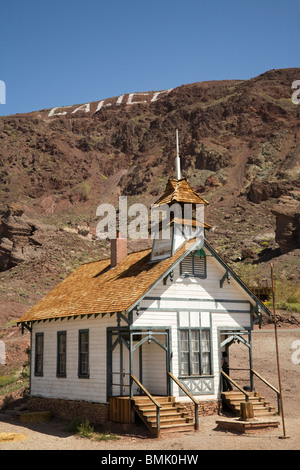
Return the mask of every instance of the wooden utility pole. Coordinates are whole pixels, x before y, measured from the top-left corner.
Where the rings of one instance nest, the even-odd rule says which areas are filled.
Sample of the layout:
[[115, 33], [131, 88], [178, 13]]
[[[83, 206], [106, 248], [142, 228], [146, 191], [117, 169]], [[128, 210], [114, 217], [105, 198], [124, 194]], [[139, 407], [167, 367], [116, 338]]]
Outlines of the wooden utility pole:
[[279, 354], [278, 343], [277, 324], [276, 315], [275, 294], [274, 282], [273, 271], [273, 263], [271, 263], [271, 272], [272, 288], [273, 304], [274, 326], [275, 330], [275, 334], [276, 352], [277, 362], [278, 378], [280, 395], [281, 407], [282, 424], [283, 428], [283, 436], [280, 436], [280, 438], [287, 438], [286, 434], [284, 416], [283, 402], [282, 393], [281, 378], [280, 371]]

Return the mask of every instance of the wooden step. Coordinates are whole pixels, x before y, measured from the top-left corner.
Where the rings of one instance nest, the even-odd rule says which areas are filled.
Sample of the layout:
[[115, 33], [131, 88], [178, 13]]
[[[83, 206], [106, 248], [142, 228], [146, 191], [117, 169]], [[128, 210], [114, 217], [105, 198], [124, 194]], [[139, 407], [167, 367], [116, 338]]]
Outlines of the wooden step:
[[[161, 426], [168, 425], [179, 425], [189, 423], [191, 424], [194, 421], [190, 418], [176, 417], [161, 417], [160, 420], [160, 424]], [[155, 417], [148, 419], [148, 422], [156, 425], [156, 417], [154, 418]]]
[[176, 425], [162, 425], [160, 428], [161, 434], [166, 434], [176, 432], [193, 432], [195, 431], [194, 426], [193, 424], [187, 423], [182, 423], [184, 424]]
[[[266, 407], [262, 406], [260, 407], [253, 407], [253, 411], [255, 416], [261, 415], [263, 414], [267, 414], [269, 413], [274, 414], [275, 412], [275, 408], [273, 407]], [[240, 414], [240, 408], [237, 407], [233, 410], [237, 416], [238, 415]]]
[[[166, 410], [161, 411], [160, 409], [160, 416], [161, 418], [165, 417], [169, 417], [173, 416], [177, 417], [179, 416], [184, 417], [189, 414], [186, 412], [177, 411], [175, 408], [174, 410], [170, 411], [164, 411]], [[149, 419], [155, 417], [156, 417], [156, 411], [150, 411], [152, 412], [142, 413]]]
[[[161, 404], [164, 403], [174, 403], [175, 401], [175, 397], [165, 396], [160, 396], [158, 397], [154, 397], [155, 401]], [[132, 399], [135, 404], [141, 404], [154, 403], [148, 397], [144, 396], [137, 396], [139, 397], [135, 397]]]
[[[156, 405], [155, 405], [151, 402], [152, 403], [137, 404], [133, 404], [137, 407], [142, 410], [147, 410], [156, 409]], [[170, 402], [166, 403], [159, 403], [160, 407], [164, 409], [174, 409], [174, 405]]]
[[[275, 413], [275, 407], [271, 406], [269, 401], [266, 401], [265, 398], [255, 391], [256, 392], [247, 392], [249, 396], [249, 402], [252, 403], [253, 407], [254, 416], [263, 416], [270, 415]], [[246, 398], [244, 394], [238, 391], [229, 391], [227, 392], [223, 392], [221, 396], [224, 404], [228, 406], [234, 414], [239, 415], [240, 413], [240, 404], [245, 402]]]
[[[264, 400], [256, 397], [250, 397], [248, 401], [254, 405], [258, 403], [264, 403]], [[242, 398], [238, 399], [234, 398], [236, 399], [226, 399], [229, 401], [233, 404], [238, 403], [245, 402], [246, 400]]]
[[271, 415], [277, 414], [276, 409], [275, 407], [265, 407], [267, 408], [263, 408], [255, 410], [254, 414], [256, 415], [254, 416], [258, 416]]
[[[176, 402], [174, 397], [153, 397], [160, 406], [160, 430], [167, 432], [171, 432], [172, 430], [181, 431], [194, 430], [194, 423], [193, 419], [189, 417], [183, 405]], [[150, 431], [154, 433], [157, 432], [157, 411], [156, 407], [148, 397], [134, 397], [132, 401], [134, 410], [143, 421]]]
[[[239, 391], [225, 391], [227, 392], [222, 392], [222, 396], [226, 398], [231, 397], [245, 397], [245, 394]], [[252, 397], [256, 397], [259, 396], [259, 392], [254, 391], [250, 392], [247, 391], [246, 393], [250, 396]]]

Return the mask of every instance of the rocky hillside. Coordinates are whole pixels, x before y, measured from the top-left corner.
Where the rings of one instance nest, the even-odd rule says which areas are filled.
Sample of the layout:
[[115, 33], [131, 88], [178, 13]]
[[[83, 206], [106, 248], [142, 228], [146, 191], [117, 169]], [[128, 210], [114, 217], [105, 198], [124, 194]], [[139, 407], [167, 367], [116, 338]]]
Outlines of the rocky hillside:
[[[179, 130], [182, 171], [194, 189], [205, 196], [209, 203], [205, 219], [214, 227], [207, 237], [218, 251], [251, 286], [270, 278], [269, 261], [273, 260], [277, 278], [289, 285], [296, 285], [300, 278], [299, 256], [300, 252], [299, 226], [300, 222], [300, 106], [292, 102], [292, 83], [300, 77], [300, 69], [271, 70], [250, 80], [235, 80], [195, 83], [159, 92], [133, 93], [101, 101], [10, 116], [0, 118], [0, 311], [2, 325], [14, 320], [47, 292], [79, 264], [108, 254], [106, 243], [95, 238], [96, 210], [99, 203], [108, 202], [118, 205], [118, 195], [128, 195], [129, 203], [142, 202], [150, 206], [162, 192], [169, 177], [175, 177], [174, 161], [176, 153], [175, 130]], [[130, 242], [130, 249], [137, 249], [148, 242]]]

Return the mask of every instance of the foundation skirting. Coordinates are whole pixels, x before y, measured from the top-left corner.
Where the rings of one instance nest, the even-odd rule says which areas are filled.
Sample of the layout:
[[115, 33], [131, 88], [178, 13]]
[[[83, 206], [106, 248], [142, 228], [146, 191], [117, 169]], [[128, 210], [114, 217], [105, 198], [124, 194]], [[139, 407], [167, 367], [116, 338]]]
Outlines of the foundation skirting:
[[89, 422], [95, 424], [103, 424], [107, 422], [109, 405], [106, 403], [100, 403], [81, 401], [48, 398], [35, 396], [31, 396], [27, 402], [27, 407], [29, 410], [40, 411], [49, 411], [52, 416], [65, 420], [70, 421], [74, 419], [88, 419]]

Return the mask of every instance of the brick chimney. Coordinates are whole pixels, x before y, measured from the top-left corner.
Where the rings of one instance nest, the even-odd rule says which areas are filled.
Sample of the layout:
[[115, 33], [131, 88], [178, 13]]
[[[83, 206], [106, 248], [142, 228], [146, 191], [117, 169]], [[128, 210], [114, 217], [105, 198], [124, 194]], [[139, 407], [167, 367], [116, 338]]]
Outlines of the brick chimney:
[[117, 238], [115, 239], [111, 239], [111, 267], [114, 267], [127, 257], [127, 239], [125, 238], [122, 239], [119, 232], [117, 232]]

